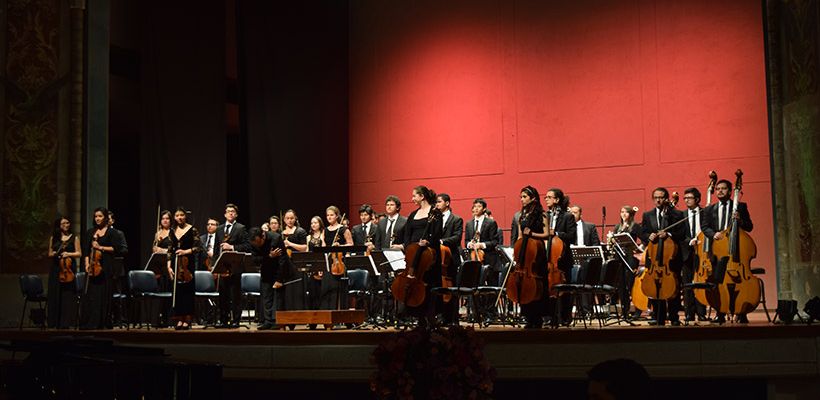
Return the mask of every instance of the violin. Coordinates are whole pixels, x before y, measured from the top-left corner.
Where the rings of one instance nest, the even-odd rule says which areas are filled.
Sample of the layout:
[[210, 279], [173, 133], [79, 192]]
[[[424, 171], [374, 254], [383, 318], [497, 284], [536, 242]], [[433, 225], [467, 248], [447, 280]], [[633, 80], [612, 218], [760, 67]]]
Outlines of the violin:
[[[344, 275], [346, 271], [346, 267], [343, 261], [344, 253], [342, 252], [331, 253], [332, 264], [331, 265], [331, 274], [335, 276], [339, 276]], [[338, 235], [342, 228], [341, 225], [335, 232], [334, 238], [332, 243], [335, 245], [338, 238]], [[341, 220], [345, 220], [345, 214], [343, 214]]]
[[[679, 250], [673, 240], [666, 238], [659, 238], [654, 242], [650, 242], [647, 246], [645, 253], [650, 258], [650, 263], [646, 268], [644, 275], [641, 282], [641, 288], [644, 294], [650, 299], [667, 300], [673, 298], [678, 292], [678, 281], [677, 274], [671, 271], [669, 264]], [[671, 210], [675, 207], [678, 197], [677, 192], [673, 192], [671, 201], [666, 201], [661, 212], [662, 220], [666, 220]], [[658, 230], [659, 233], [666, 232], [673, 227], [687, 220], [684, 218], [664, 228]]]
[[[545, 252], [548, 258], [547, 271], [548, 290], [550, 297], [557, 297], [557, 292], [554, 288], [555, 285], [562, 284], [566, 281], [564, 272], [558, 268], [558, 262], [563, 252], [564, 246], [564, 242], [556, 235], [551, 233], [545, 241]], [[555, 227], [555, 223], [552, 217], [552, 211], [550, 211], [550, 219], [549, 232], [553, 232]]]
[[[99, 276], [102, 272], [102, 267], [101, 263], [102, 257], [102, 251], [95, 249], [92, 244], [91, 253], [89, 257], [89, 266], [87, 269], [87, 277], [95, 277]], [[93, 238], [92, 242], [97, 242], [99, 238], [96, 233]]]
[[755, 242], [747, 232], [739, 227], [739, 221], [732, 216], [738, 209], [739, 199], [742, 194], [742, 172], [739, 168], [735, 173], [736, 179], [733, 197], [732, 210], [726, 218], [733, 218], [730, 225], [725, 231], [722, 239], [714, 241], [712, 250], [718, 265], [715, 269], [725, 271], [723, 278], [718, 284], [716, 288], [707, 293], [709, 305], [719, 312], [733, 314], [746, 314], [756, 309], [760, 301], [760, 286], [757, 278], [752, 274], [750, 264], [752, 259], [756, 257], [757, 250]]
[[528, 304], [542, 298], [544, 286], [543, 277], [536, 268], [542, 262], [546, 255], [544, 241], [533, 238], [530, 234], [523, 234], [522, 226], [528, 226], [527, 222], [532, 212], [522, 213], [519, 219], [519, 230], [521, 234], [514, 244], [514, 251], [513, 264], [508, 270], [504, 285], [508, 297], [512, 302], [520, 304]]
[[[423, 277], [427, 270], [432, 267], [435, 262], [435, 252], [431, 246], [421, 246], [418, 242], [414, 242], [407, 245], [405, 249], [405, 260], [412, 260], [400, 274], [395, 278], [391, 287], [394, 298], [410, 307], [417, 307], [423, 303], [426, 295], [425, 284], [423, 281]], [[426, 238], [429, 234], [430, 226], [437, 220], [439, 212], [432, 206], [427, 220], [427, 224], [422, 234], [422, 238]]]
[[[711, 279], [713, 272], [712, 258], [713, 252], [712, 248], [713, 240], [705, 236], [704, 231], [697, 234], [697, 242], [696, 251], [699, 263], [693, 279], [693, 283], [704, 283]], [[717, 180], [717, 173], [714, 171], [710, 171], [709, 176], [710, 180], [707, 188], [707, 192], [706, 206], [710, 205], [712, 197]], [[693, 291], [695, 297], [700, 304], [709, 304], [706, 291], [705, 289], [696, 289]]]
[[483, 263], [485, 253], [483, 249], [477, 248], [476, 244], [480, 242], [480, 233], [477, 229], [471, 242], [474, 244], [473, 249], [470, 253], [470, 259], [473, 261], [479, 261]]
[[73, 259], [69, 257], [62, 257], [62, 255], [65, 251], [69, 240], [72, 240], [73, 236], [72, 236], [67, 240], [61, 242], [61, 246], [57, 253], [57, 255], [59, 262], [59, 270], [58, 279], [60, 283], [69, 283], [74, 281], [75, 277], [73, 265]]

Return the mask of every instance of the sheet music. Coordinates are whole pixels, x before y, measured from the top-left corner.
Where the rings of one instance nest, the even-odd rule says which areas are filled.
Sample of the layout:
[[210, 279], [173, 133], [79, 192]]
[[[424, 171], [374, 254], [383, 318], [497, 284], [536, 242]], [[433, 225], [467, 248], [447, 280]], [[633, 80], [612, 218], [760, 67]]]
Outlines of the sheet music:
[[394, 271], [402, 270], [406, 268], [406, 264], [404, 259], [404, 255], [401, 250], [397, 250], [385, 249], [383, 253]]
[[509, 260], [513, 260], [514, 258], [514, 248], [510, 247], [501, 247], [502, 250]]

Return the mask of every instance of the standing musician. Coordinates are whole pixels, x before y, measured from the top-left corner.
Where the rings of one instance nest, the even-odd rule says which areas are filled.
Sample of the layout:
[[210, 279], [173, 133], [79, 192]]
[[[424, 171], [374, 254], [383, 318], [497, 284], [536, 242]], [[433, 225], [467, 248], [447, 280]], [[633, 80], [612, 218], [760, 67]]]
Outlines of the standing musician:
[[82, 256], [79, 236], [73, 234], [70, 219], [64, 215], [55, 220], [53, 234], [49, 239], [48, 250], [48, 257], [53, 260], [48, 279], [47, 326], [51, 328], [68, 329], [73, 326], [76, 315], [76, 283], [77, 259]]
[[[310, 232], [307, 238], [306, 250], [310, 251], [320, 247], [324, 247], [325, 235], [324, 223], [320, 216], [312, 216], [310, 224]], [[307, 289], [309, 293], [307, 309], [320, 309], [321, 303], [321, 295], [322, 283], [325, 273], [321, 271], [313, 275], [313, 279], [308, 280], [307, 285]], [[315, 329], [315, 324], [310, 328]]]
[[[642, 230], [641, 225], [635, 222], [635, 218], [638, 208], [633, 206], [625, 205], [620, 208], [619, 216], [621, 221], [615, 226], [615, 230], [608, 232], [607, 236], [610, 244], [612, 238], [615, 234], [628, 233], [634, 241], [639, 242]], [[629, 312], [629, 306], [631, 302], [631, 290], [634, 284], [636, 275], [638, 271], [640, 260], [634, 255], [627, 255], [626, 259], [629, 264], [629, 268], [625, 270], [624, 278], [625, 282], [619, 289], [623, 315], [626, 318]], [[633, 319], [640, 318], [641, 314], [641, 310], [636, 308], [632, 316]]]
[[[353, 246], [353, 241], [350, 230], [341, 223], [341, 213], [338, 207], [332, 205], [326, 208], [326, 219], [327, 225], [324, 231], [324, 246]], [[322, 280], [321, 303], [322, 309], [336, 309], [347, 304], [347, 299], [346, 292], [343, 288], [341, 282], [341, 276], [335, 276], [327, 272]]]
[[[715, 187], [715, 192], [718, 202], [709, 206], [703, 210], [704, 217], [701, 222], [702, 231], [706, 237], [716, 240], [722, 240], [725, 236], [723, 232], [730, 227], [732, 223], [731, 219], [738, 220], [738, 227], [748, 232], [753, 231], [753, 225], [746, 202], [738, 202], [737, 210], [732, 213], [730, 219], [728, 215], [732, 206], [731, 194], [733, 186], [730, 181], [724, 179], [718, 181]], [[712, 322], [721, 324], [725, 322], [725, 313], [718, 313]], [[748, 319], [746, 314], [738, 314], [737, 317], [739, 323], [748, 323]]]
[[[307, 237], [308, 233], [299, 224], [297, 215], [294, 210], [288, 209], [283, 215], [284, 228], [282, 232], [283, 241], [288, 255], [288, 272], [287, 276], [292, 276], [296, 277], [299, 273], [290, 258], [293, 252], [304, 252], [308, 251]], [[308, 286], [300, 283], [290, 285], [285, 286], [284, 293], [285, 298], [284, 305], [284, 309], [289, 310], [306, 309], [305, 302], [304, 292]], [[304, 279], [304, 275], [299, 277]], [[311, 278], [310, 281], [316, 281]], [[307, 285], [311, 282], [305, 282]]]
[[282, 224], [279, 216], [273, 215], [274, 216], [270, 216], [267, 225], [270, 233], [271, 232], [281, 233], [282, 227]]
[[[682, 284], [693, 282], [699, 263], [697, 251], [698, 242], [697, 238], [701, 230], [703, 208], [700, 207], [701, 195], [700, 191], [696, 187], [692, 187], [685, 190], [683, 198], [686, 206], [685, 216], [687, 220], [684, 224], [684, 240], [682, 240], [680, 248], [682, 257], [682, 268], [681, 279]], [[694, 321], [696, 315], [699, 321], [706, 321], [706, 306], [697, 301], [692, 290], [686, 290], [683, 295], [685, 321]]]
[[361, 224], [357, 225], [352, 228], [352, 239], [354, 244], [358, 246], [367, 246], [370, 251], [376, 249], [376, 244], [382, 243], [379, 230], [372, 220], [374, 212], [371, 206], [366, 203], [359, 208], [359, 213]]
[[[563, 272], [565, 277], [570, 277], [573, 262], [571, 253], [570, 244], [576, 243], [576, 226], [575, 219], [572, 214], [568, 211], [569, 199], [560, 188], [551, 188], [546, 193], [544, 199], [546, 208], [545, 211], [547, 220], [549, 224], [549, 236], [557, 236], [564, 242], [563, 251], [558, 261], [558, 268]], [[554, 324], [560, 323], [564, 325], [570, 325], [572, 318], [571, 312], [572, 307], [570, 294], [565, 294], [561, 296], [561, 315], [562, 321], [553, 321]], [[557, 310], [554, 297], [548, 297], [548, 306], [552, 311], [553, 319]], [[545, 289], [544, 292], [545, 296], [549, 296], [549, 290]], [[551, 255], [547, 254], [548, 259]]]
[[81, 320], [81, 329], [112, 329], [110, 314], [113, 291], [113, 267], [114, 257], [120, 253], [124, 247], [120, 241], [120, 236], [115, 234], [108, 226], [108, 210], [103, 207], [99, 207], [94, 210], [93, 217], [93, 227], [86, 232], [84, 267], [87, 273], [86, 293], [83, 297]]
[[[646, 244], [653, 243], [659, 243], [659, 239], [667, 239], [680, 242], [686, 238], [682, 231], [683, 225], [678, 225], [668, 232], [661, 230], [685, 218], [683, 213], [673, 208], [669, 200], [669, 193], [666, 188], [658, 187], [653, 192], [653, 201], [656, 207], [642, 215], [642, 226], [641, 241]], [[650, 321], [650, 325], [664, 326], [667, 316], [667, 299], [652, 299], [655, 320]], [[680, 308], [680, 293], [668, 302], [668, 319], [671, 325], [676, 326], [680, 325], [678, 312]], [[681, 269], [681, 254], [678, 250], [668, 266], [674, 273], [679, 273]], [[648, 254], [645, 262], [648, 269], [652, 262]]]
[[[236, 205], [230, 203], [225, 205], [225, 223], [218, 226], [216, 233], [216, 239], [219, 244], [215, 249], [214, 259], [217, 260], [221, 251], [249, 252], [251, 248], [246, 227], [237, 221], [238, 209]], [[240, 274], [234, 274], [230, 276], [220, 278], [219, 295], [222, 328], [238, 328], [241, 317], [241, 299]]]
[[[446, 274], [452, 283], [455, 283], [458, 270], [461, 264], [460, 248], [463, 232], [463, 219], [459, 216], [453, 213], [450, 207], [451, 197], [446, 193], [439, 193], [436, 197], [435, 208], [442, 213], [442, 230], [441, 245], [449, 247], [452, 258], [451, 263]], [[443, 298], [439, 298], [436, 309], [443, 314], [443, 323], [448, 324], [454, 322], [452, 319], [458, 310], [453, 309], [459, 306], [457, 301], [452, 300], [448, 303], [443, 303]]]
[[180, 206], [175, 211], [174, 215], [175, 225], [170, 238], [172, 245], [173, 253], [169, 255], [167, 266], [170, 280], [175, 287], [175, 304], [172, 311], [172, 319], [176, 321], [175, 330], [190, 330], [194, 311], [195, 293], [195, 279], [196, 253], [201, 250], [200, 238], [195, 227], [189, 224], [187, 219], [188, 211]]
[[[520, 198], [522, 209], [516, 213], [520, 219], [515, 222], [516, 232], [520, 232], [520, 237], [516, 237], [516, 241], [520, 239], [525, 241], [529, 238], [544, 240], [548, 238], [545, 223], [546, 219], [543, 207], [540, 201], [538, 190], [531, 186], [527, 186], [521, 189]], [[521, 313], [526, 319], [525, 329], [540, 329], [543, 325], [544, 312], [546, 309], [545, 300], [543, 297], [526, 304], [521, 304]], [[533, 270], [540, 278], [540, 285], [546, 289], [547, 265], [543, 247], [539, 247], [535, 257]]]
[[112, 233], [119, 236], [118, 242], [122, 244], [121, 252], [115, 257], [114, 268], [114, 287], [115, 293], [123, 293], [125, 288], [123, 287], [126, 273], [124, 259], [128, 252], [128, 247], [124, 232], [115, 228], [114, 226], [115, 220], [115, 216], [113, 211], [109, 210], [109, 227], [112, 231]]
[[407, 221], [406, 217], [399, 215], [401, 208], [401, 202], [397, 196], [393, 195], [388, 195], [385, 201], [385, 216], [379, 221], [378, 226], [380, 232], [381, 240], [380, 248], [385, 249], [397, 249], [402, 250], [403, 248], [401, 243], [404, 237], [404, 228]]
[[[487, 280], [493, 287], [498, 285], [499, 270], [497, 265], [497, 256], [495, 248], [498, 242], [498, 228], [496, 222], [492, 219], [486, 216], [487, 202], [482, 198], [477, 198], [473, 201], [472, 210], [473, 217], [465, 226], [464, 246], [467, 250], [467, 253], [473, 253], [479, 250], [483, 252], [483, 257], [482, 264], [490, 266], [487, 275]], [[467, 254], [465, 259], [470, 259], [471, 254]]]
[[[425, 295], [424, 302], [417, 307], [406, 307], [407, 314], [418, 318], [419, 326], [424, 327], [430, 325], [433, 321], [435, 310], [435, 302], [431, 300], [430, 288], [441, 286], [441, 250], [439, 244], [442, 238], [442, 226], [440, 222], [441, 216], [439, 211], [433, 205], [437, 196], [434, 191], [424, 186], [416, 186], [412, 192], [412, 202], [418, 206], [407, 218], [407, 223], [404, 228], [403, 247], [407, 247], [411, 243], [418, 243], [421, 249], [431, 248], [434, 252], [433, 263], [423, 276], [418, 276], [425, 284]], [[428, 220], [431, 215], [435, 215], [435, 222], [428, 227]], [[411, 260], [404, 260], [408, 264], [414, 262]], [[418, 266], [423, 268], [428, 266]], [[427, 229], [426, 237], [424, 234]]]
[[255, 264], [260, 264], [261, 282], [260, 289], [262, 302], [262, 316], [256, 330], [278, 329], [276, 322], [276, 310], [283, 310], [284, 298], [283, 282], [288, 276], [288, 258], [282, 235], [272, 229], [267, 233], [258, 228], [254, 227], [249, 230], [250, 242]]
[[216, 241], [216, 233], [219, 222], [214, 218], [208, 218], [206, 225], [206, 232], [200, 236], [200, 242], [202, 245], [201, 251], [199, 252], [198, 270], [208, 271], [210, 272], [216, 259], [214, 259], [215, 247], [219, 245]]
[[570, 211], [574, 218], [575, 222], [576, 236], [576, 240], [573, 244], [579, 246], [599, 246], [601, 243], [595, 225], [582, 220], [582, 207], [576, 204], [570, 207]]

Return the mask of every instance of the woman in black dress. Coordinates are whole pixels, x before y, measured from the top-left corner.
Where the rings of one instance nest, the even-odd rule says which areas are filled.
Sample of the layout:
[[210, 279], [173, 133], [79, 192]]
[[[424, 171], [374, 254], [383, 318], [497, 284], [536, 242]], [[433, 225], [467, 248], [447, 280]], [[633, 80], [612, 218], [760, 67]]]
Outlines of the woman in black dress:
[[[326, 217], [327, 225], [324, 231], [324, 246], [353, 246], [352, 234], [349, 229], [341, 224], [341, 213], [337, 206], [329, 206], [326, 210]], [[347, 295], [346, 291], [342, 290], [341, 276], [336, 276], [330, 273], [325, 273], [322, 280], [321, 299], [321, 309], [347, 309]]]
[[[174, 213], [175, 226], [170, 237], [173, 251], [169, 258], [168, 269], [170, 281], [175, 285], [176, 294], [172, 312], [172, 319], [176, 321], [175, 330], [189, 330], [193, 315], [195, 295], [195, 268], [196, 254], [201, 248], [200, 238], [195, 228], [187, 222], [187, 210], [179, 206]], [[188, 273], [183, 273], [184, 269]], [[176, 273], [176, 279], [173, 278]]]
[[[84, 267], [89, 276], [87, 284], [87, 292], [83, 297], [81, 324], [81, 329], [112, 329], [112, 322], [110, 314], [113, 290], [113, 269], [114, 257], [123, 251], [123, 244], [120, 235], [116, 235], [109, 229], [108, 210], [103, 207], [99, 207], [94, 210], [93, 217], [93, 227], [87, 231], [85, 249]], [[98, 275], [92, 277], [97, 261], [101, 267]]]
[[[639, 242], [640, 238], [641, 228], [640, 224], [635, 222], [635, 216], [638, 210], [636, 207], [625, 205], [620, 210], [621, 222], [615, 226], [615, 232], [608, 232], [608, 241], [611, 245], [612, 235], [623, 233], [628, 233], [634, 241]], [[639, 266], [640, 260], [633, 255], [626, 258], [630, 268], [624, 270], [624, 284], [619, 287], [619, 295], [623, 309], [623, 316], [627, 317], [629, 313], [629, 305], [631, 302], [631, 292]], [[637, 308], [631, 318], [639, 318], [641, 315], [641, 310]]]
[[[55, 221], [53, 233], [49, 240], [48, 257], [53, 260], [49, 275], [48, 286], [48, 305], [47, 320], [48, 326], [52, 328], [65, 329], [72, 327], [76, 316], [76, 283], [74, 274], [78, 271], [77, 266], [77, 260], [82, 256], [79, 237], [71, 232], [71, 221], [63, 215]], [[72, 279], [60, 279], [61, 263], [70, 264], [71, 275], [66, 275]]]
[[[540, 202], [538, 190], [531, 186], [528, 186], [521, 189], [520, 194], [520, 199], [522, 207], [518, 223], [518, 230], [521, 234], [518, 240], [526, 240], [528, 237], [540, 240], [544, 240], [548, 237], [545, 227], [545, 217], [544, 210]], [[526, 319], [525, 329], [537, 329], [542, 327], [543, 321], [543, 315], [545, 308], [545, 300], [541, 298], [526, 304], [521, 305], [521, 313]], [[547, 278], [547, 260], [544, 248], [539, 246], [535, 259], [534, 272], [543, 278], [541, 282], [545, 291], [548, 285]]]
[[[427, 270], [422, 279], [426, 284], [424, 302], [417, 307], [406, 307], [407, 314], [418, 318], [419, 326], [427, 326], [432, 324], [435, 313], [435, 301], [431, 298], [430, 287], [441, 287], [441, 254], [439, 245], [443, 232], [443, 226], [441, 221], [442, 213], [434, 207], [436, 195], [434, 191], [424, 186], [416, 186], [412, 192], [412, 201], [419, 207], [409, 214], [404, 230], [403, 243], [405, 250], [410, 243], [418, 243], [422, 248], [431, 247], [435, 253], [433, 265]], [[406, 263], [412, 263], [412, 260], [405, 260]]]
[[[284, 242], [288, 255], [289, 267], [289, 276], [296, 278], [302, 277], [302, 274], [296, 270], [294, 264], [289, 260], [294, 252], [304, 252], [308, 250], [307, 239], [307, 232], [299, 226], [298, 218], [294, 210], [288, 209], [283, 216], [284, 228], [282, 231]], [[285, 286], [285, 293], [284, 310], [293, 310], [304, 309], [304, 296], [307, 286], [299, 283]]]

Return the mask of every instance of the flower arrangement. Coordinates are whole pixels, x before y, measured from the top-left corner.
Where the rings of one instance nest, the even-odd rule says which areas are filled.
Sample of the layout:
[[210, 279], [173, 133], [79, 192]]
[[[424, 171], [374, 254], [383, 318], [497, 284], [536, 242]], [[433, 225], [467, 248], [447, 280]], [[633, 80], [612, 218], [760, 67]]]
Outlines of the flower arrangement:
[[399, 333], [384, 341], [374, 351], [370, 360], [378, 367], [371, 378], [371, 389], [379, 399], [478, 399], [491, 398], [496, 371], [490, 365], [483, 352], [484, 344], [472, 328], [453, 327], [428, 330], [421, 328]]

